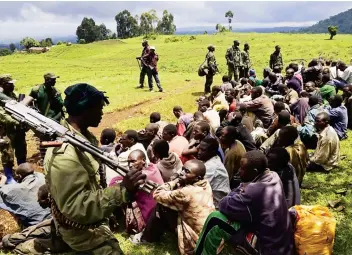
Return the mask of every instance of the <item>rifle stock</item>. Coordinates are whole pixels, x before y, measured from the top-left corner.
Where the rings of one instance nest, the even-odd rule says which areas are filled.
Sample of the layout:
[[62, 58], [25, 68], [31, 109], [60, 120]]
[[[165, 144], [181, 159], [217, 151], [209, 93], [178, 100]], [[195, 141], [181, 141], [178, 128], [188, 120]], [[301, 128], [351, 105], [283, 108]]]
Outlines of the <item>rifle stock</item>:
[[[25, 124], [35, 132], [39, 133], [55, 141], [43, 142], [43, 145], [47, 147], [52, 146], [57, 147], [61, 146], [64, 141], [82, 150], [87, 152], [100, 159], [103, 163], [122, 176], [125, 176], [129, 171], [129, 169], [122, 167], [105, 152], [85, 139], [79, 136], [60, 124], [44, 116], [35, 110], [13, 100], [1, 100], [4, 104], [4, 110], [14, 119], [21, 123]], [[149, 193], [153, 191], [159, 184], [146, 180], [146, 182], [138, 188]]]

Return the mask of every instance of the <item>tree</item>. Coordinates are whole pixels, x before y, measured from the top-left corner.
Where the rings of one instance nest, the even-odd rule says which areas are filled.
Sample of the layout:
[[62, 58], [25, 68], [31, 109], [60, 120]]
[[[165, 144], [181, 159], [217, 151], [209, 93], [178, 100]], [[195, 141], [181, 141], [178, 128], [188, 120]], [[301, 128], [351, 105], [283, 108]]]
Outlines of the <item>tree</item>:
[[174, 34], [176, 30], [176, 26], [174, 24], [174, 16], [166, 10], [164, 10], [162, 19], [159, 21], [156, 29], [158, 33], [169, 35]]
[[217, 24], [216, 27], [216, 31], [218, 31], [219, 32], [222, 26], [221, 24]]
[[13, 52], [16, 50], [16, 47], [14, 43], [11, 43], [9, 46], [9, 47], [12, 53]]
[[79, 39], [79, 44], [85, 44], [87, 42], [83, 39]]
[[115, 16], [115, 20], [117, 24], [117, 37], [123, 39], [134, 37], [139, 35], [139, 31], [137, 19], [131, 16], [130, 12], [128, 10], [124, 10]]
[[330, 34], [330, 40], [332, 40], [335, 35], [336, 37], [336, 35], [338, 31], [338, 27], [336, 26], [331, 26], [331, 24], [328, 28], [328, 30]]
[[150, 14], [152, 22], [153, 32], [156, 28], [156, 24], [157, 25], [159, 21], [159, 17], [158, 19], [156, 11], [157, 10], [153, 9], [148, 12]]
[[232, 29], [231, 25], [230, 27], [233, 18], [234, 16], [232, 12], [233, 11], [228, 11], [227, 13], [226, 11], [225, 17], [228, 18], [229, 26], [229, 31], [233, 30]]
[[225, 26], [221, 26], [220, 30], [221, 34], [222, 32], [226, 32], [226, 30]]
[[110, 39], [117, 39], [117, 34], [116, 33], [112, 33], [112, 36], [111, 34]]
[[47, 47], [50, 47], [55, 44], [53, 42], [52, 39], [52, 38], [46, 38], [45, 40]]
[[84, 17], [82, 21], [80, 26], [77, 27], [76, 34], [78, 38], [78, 42], [80, 39], [84, 39], [86, 42], [87, 43], [95, 42], [99, 35], [99, 30], [96, 25], [94, 20], [91, 18]]
[[102, 24], [98, 26], [96, 26], [97, 31], [96, 32], [97, 36], [96, 40], [106, 40], [110, 38], [111, 34], [111, 30], [107, 29], [105, 25], [106, 24]]
[[28, 37], [27, 37], [23, 39], [22, 39], [20, 43], [20, 45], [22, 45], [27, 50], [32, 47], [36, 47], [40, 46], [39, 42], [32, 38]]
[[203, 34], [205, 35], [208, 34], [207, 30], [206, 32], [205, 30]]
[[140, 17], [140, 29], [142, 34], [146, 35], [151, 33], [152, 31], [153, 33], [153, 16], [148, 12], [144, 12], [146, 13], [142, 13]]
[[0, 56], [5, 56], [13, 54], [12, 53], [9, 49], [5, 48], [1, 48], [0, 51]]

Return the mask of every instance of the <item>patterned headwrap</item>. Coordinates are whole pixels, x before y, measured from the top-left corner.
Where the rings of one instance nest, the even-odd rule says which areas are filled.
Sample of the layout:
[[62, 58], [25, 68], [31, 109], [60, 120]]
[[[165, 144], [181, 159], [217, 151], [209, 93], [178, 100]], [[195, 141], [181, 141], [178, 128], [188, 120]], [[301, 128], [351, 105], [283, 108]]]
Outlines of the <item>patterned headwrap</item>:
[[66, 96], [64, 102], [67, 112], [70, 115], [76, 116], [81, 114], [85, 110], [97, 104], [103, 100], [107, 104], [109, 104], [108, 98], [103, 94], [107, 92], [97, 90], [96, 88], [88, 84], [83, 83], [79, 83], [68, 87], [64, 92]]

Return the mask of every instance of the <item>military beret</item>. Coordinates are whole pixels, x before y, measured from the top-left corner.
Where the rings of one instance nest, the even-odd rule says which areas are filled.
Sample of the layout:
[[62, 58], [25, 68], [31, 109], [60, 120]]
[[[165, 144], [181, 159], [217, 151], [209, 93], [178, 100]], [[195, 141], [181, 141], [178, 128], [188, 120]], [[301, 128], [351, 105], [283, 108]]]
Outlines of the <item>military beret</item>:
[[210, 45], [209, 44], [207, 48], [209, 49], [213, 48], [211, 49], [215, 49], [215, 46], [211, 44]]
[[60, 76], [57, 76], [53, 73], [45, 73], [44, 76], [45, 79], [53, 79], [60, 78]]
[[237, 40], [235, 40], [232, 42], [239, 44], [241, 43]]
[[64, 92], [66, 96], [64, 102], [68, 114], [75, 116], [79, 115], [85, 110], [95, 105], [103, 100], [105, 104], [109, 104], [108, 98], [103, 94], [107, 93], [102, 91], [97, 90], [94, 86], [84, 83], [80, 83], [68, 87]]

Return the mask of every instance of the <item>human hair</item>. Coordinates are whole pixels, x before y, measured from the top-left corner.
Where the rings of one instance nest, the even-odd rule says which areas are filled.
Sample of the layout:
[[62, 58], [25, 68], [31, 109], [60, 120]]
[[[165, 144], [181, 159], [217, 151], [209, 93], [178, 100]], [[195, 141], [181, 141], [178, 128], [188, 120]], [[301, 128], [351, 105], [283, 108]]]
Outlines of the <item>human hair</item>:
[[180, 106], [174, 106], [173, 109], [174, 112], [181, 111], [183, 111], [182, 107]]
[[161, 120], [161, 116], [159, 112], [153, 112], [152, 114], [151, 112], [150, 119], [151, 119], [155, 122], [157, 122]]
[[299, 69], [299, 67], [297, 63], [291, 63], [289, 66], [289, 68], [291, 68], [295, 71], [293, 72], [297, 72]]
[[163, 140], [157, 140], [153, 143], [152, 147], [154, 152], [160, 156], [160, 158], [163, 158], [168, 157], [169, 151], [169, 145], [167, 141]]
[[199, 126], [202, 132], [206, 132], [208, 135], [210, 132], [210, 126], [207, 121], [200, 121], [196, 123], [195, 126]]
[[133, 139], [135, 143], [138, 142], [138, 135], [137, 131], [133, 130], [128, 130], [123, 133], [126, 134], [127, 138], [131, 140]]
[[227, 142], [231, 143], [229, 142], [233, 143], [236, 140], [237, 136], [238, 132], [237, 134], [237, 129], [233, 126], [227, 126], [223, 128], [227, 130], [227, 137], [229, 141]]
[[280, 102], [276, 102], [274, 106], [274, 112], [278, 114], [279, 113], [284, 110], [285, 110], [285, 105], [284, 103], [279, 101]]
[[283, 146], [288, 146], [294, 144], [295, 141], [298, 137], [298, 132], [296, 128], [292, 126], [284, 126], [286, 127], [282, 127], [279, 132], [280, 141], [282, 141], [284, 142]]
[[322, 82], [325, 83], [329, 82], [330, 80], [330, 74], [324, 74], [322, 77]]
[[330, 99], [331, 100], [331, 104], [332, 104], [337, 107], [341, 106], [343, 101], [343, 97], [342, 96], [337, 94], [337, 95], [332, 96]]
[[177, 134], [177, 130], [176, 125], [172, 124], [169, 124], [165, 126], [163, 130], [163, 132], [164, 132], [171, 135], [175, 135]]
[[252, 89], [252, 93], [258, 94], [261, 95], [263, 94], [263, 91], [261, 87], [255, 87]]
[[222, 109], [219, 111], [220, 121], [222, 121], [226, 118], [228, 111], [226, 109]]
[[204, 118], [204, 116], [202, 112], [200, 111], [196, 111], [198, 112], [195, 112], [193, 117], [194, 121], [203, 120]]
[[215, 153], [216, 155], [219, 147], [219, 144], [217, 140], [214, 138], [208, 137], [206, 138], [205, 138], [201, 141], [203, 142], [209, 145], [208, 146], [207, 148], [209, 151]]
[[140, 158], [140, 157], [144, 160], [146, 160], [146, 155], [142, 150], [138, 149], [134, 150], [128, 155], [132, 155], [137, 154], [137, 157]]
[[280, 73], [281, 73], [281, 68], [279, 66], [275, 66], [273, 69], [273, 73], [277, 74]]
[[217, 92], [221, 91], [221, 90], [220, 86], [213, 86], [212, 89], [213, 92]]
[[251, 150], [253, 151], [246, 152], [246, 154], [242, 157], [247, 159], [247, 167], [248, 167], [252, 169], [256, 169], [258, 173], [263, 173], [268, 167], [268, 162], [266, 156], [259, 150]]
[[321, 112], [317, 114], [317, 118], [319, 116], [320, 117], [321, 116], [324, 121], [329, 122], [330, 121], [330, 117], [328, 113], [324, 112]]
[[316, 96], [310, 96], [309, 99], [308, 104], [309, 102], [309, 106], [311, 106], [311, 107], [318, 104], [319, 102], [319, 98]]
[[278, 122], [281, 126], [285, 126], [289, 124], [290, 122], [290, 113], [284, 110], [285, 111], [280, 111], [282, 112], [278, 113]]
[[200, 107], [201, 106], [204, 106], [209, 108], [210, 106], [210, 101], [207, 99], [203, 99], [203, 100], [199, 102]]
[[223, 75], [222, 80], [224, 82], [229, 82], [230, 80], [229, 76], [227, 75]]
[[241, 85], [244, 85], [248, 83], [248, 79], [246, 78], [242, 78], [240, 81]]
[[101, 134], [101, 141], [102, 145], [107, 145], [114, 142], [116, 138], [116, 134], [115, 130], [110, 128], [107, 128], [103, 130]]
[[[281, 169], [286, 167], [290, 161], [290, 156], [286, 149], [282, 147], [274, 147], [269, 150], [267, 154], [268, 162], [269, 165], [274, 166], [275, 166], [276, 169], [271, 169], [269, 170], [274, 170]], [[274, 157], [269, 156], [271, 155], [274, 155]]]
[[337, 65], [337, 61], [335, 60], [334, 59], [331, 63], [331, 67], [335, 67]]

